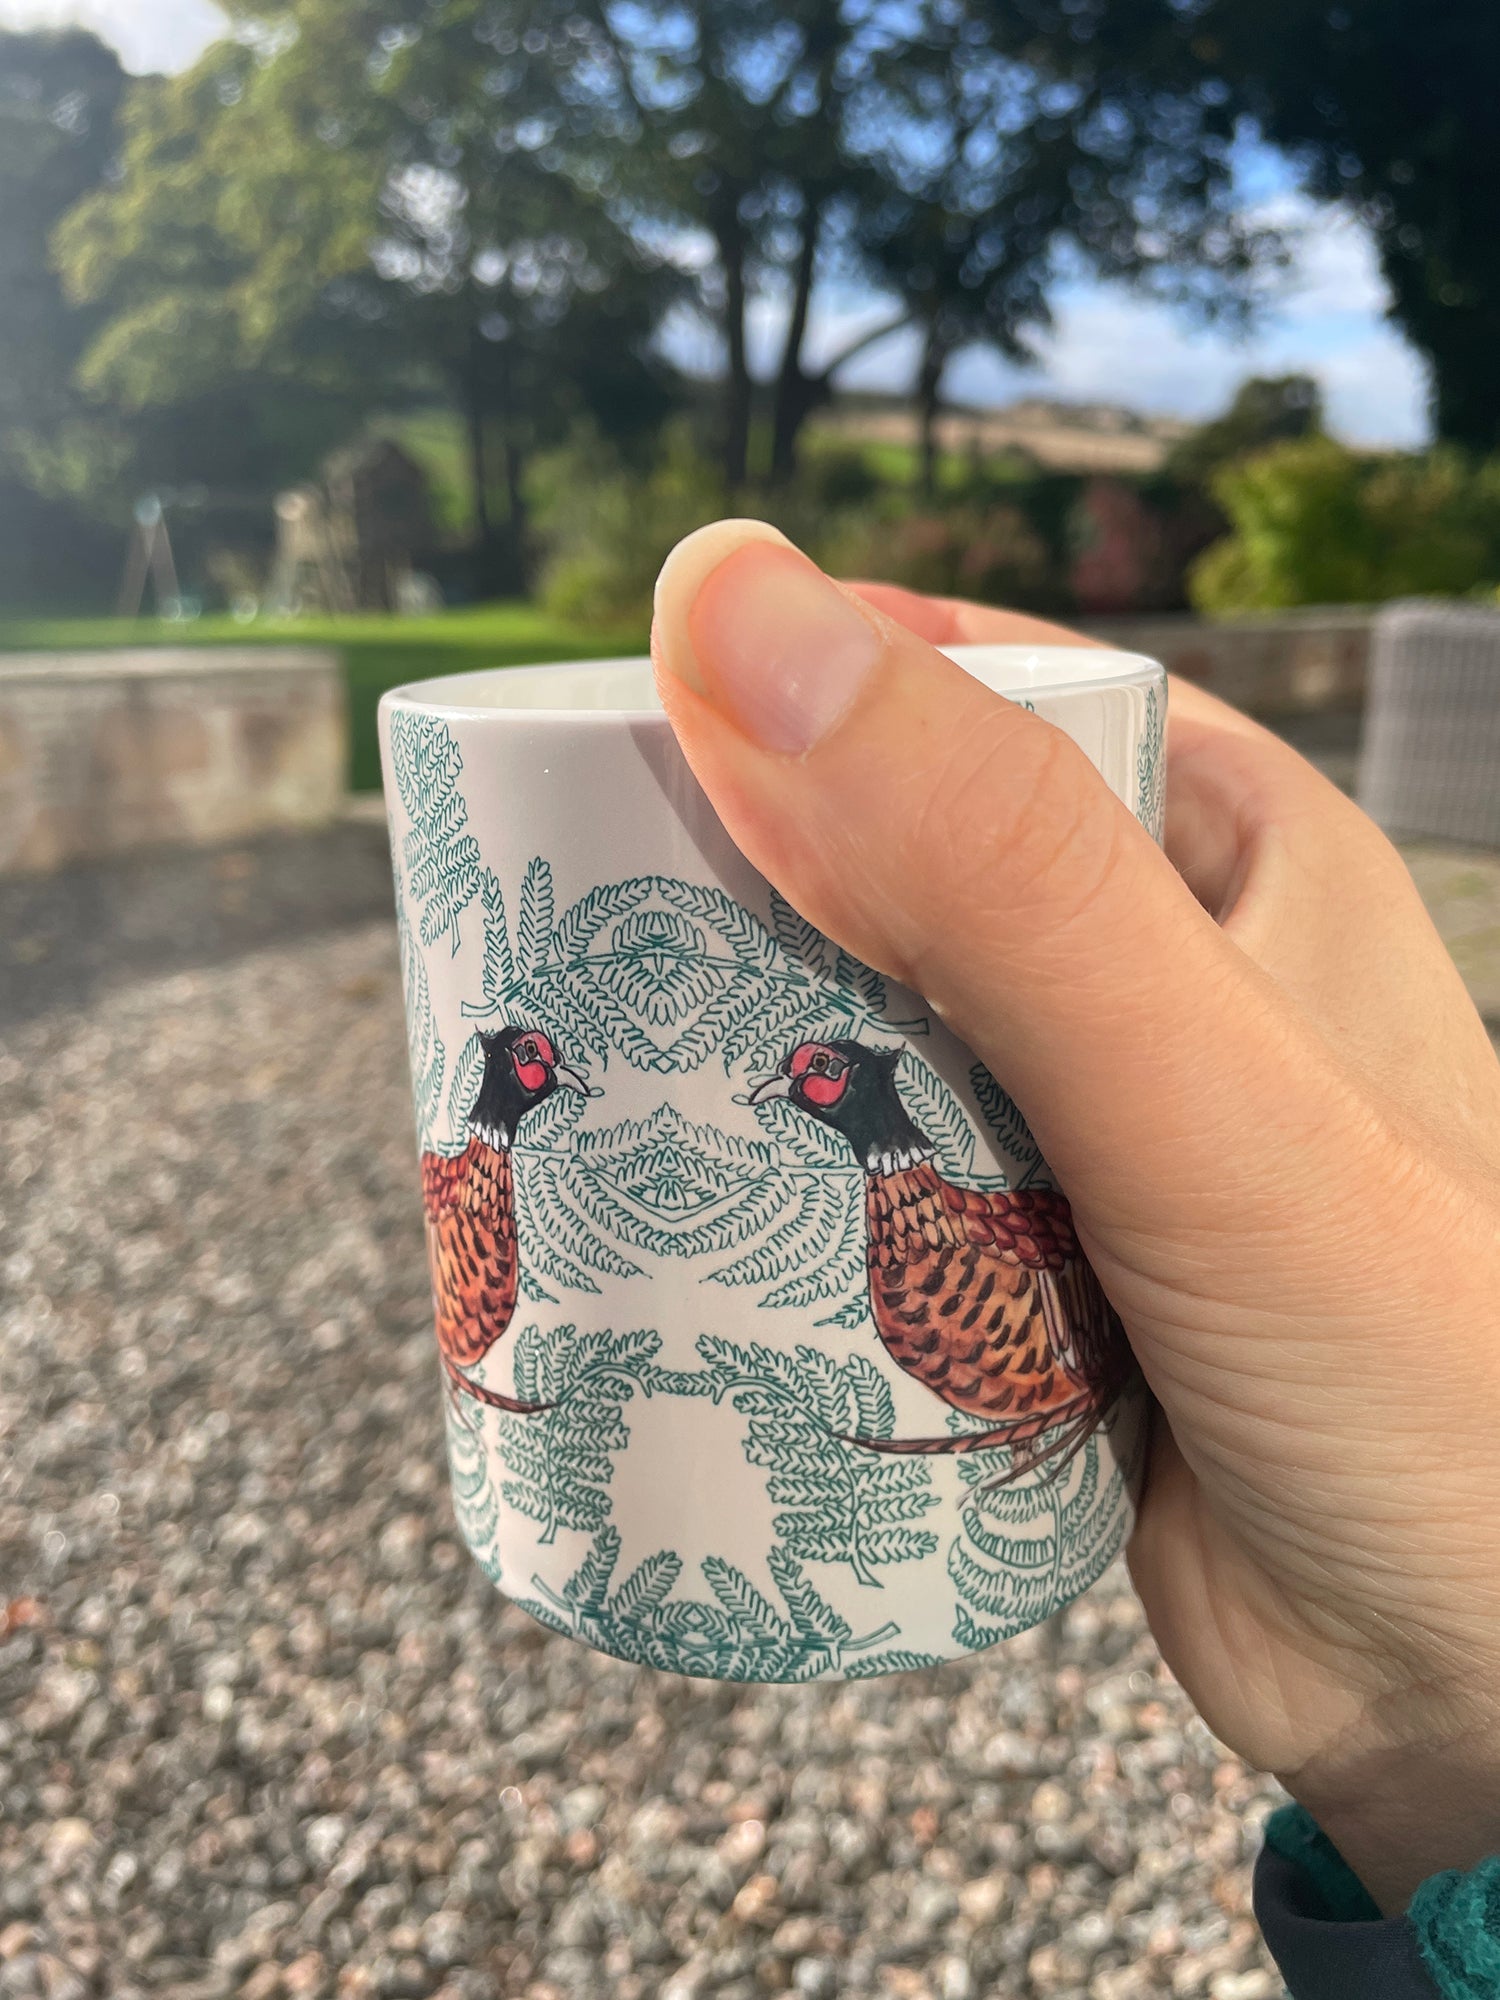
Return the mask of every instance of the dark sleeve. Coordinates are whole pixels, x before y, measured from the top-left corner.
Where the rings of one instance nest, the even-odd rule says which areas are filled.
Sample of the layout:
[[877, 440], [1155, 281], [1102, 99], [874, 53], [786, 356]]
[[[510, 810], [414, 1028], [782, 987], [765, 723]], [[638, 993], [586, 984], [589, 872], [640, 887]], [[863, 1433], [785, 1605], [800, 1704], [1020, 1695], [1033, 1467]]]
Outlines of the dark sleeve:
[[1274, 1813], [1266, 1827], [1266, 1842], [1255, 1868], [1253, 1909], [1293, 2000], [1444, 2000], [1444, 1992], [1429, 1973], [1410, 1917], [1383, 1918], [1332, 1845], [1300, 1807], [1291, 1806]]

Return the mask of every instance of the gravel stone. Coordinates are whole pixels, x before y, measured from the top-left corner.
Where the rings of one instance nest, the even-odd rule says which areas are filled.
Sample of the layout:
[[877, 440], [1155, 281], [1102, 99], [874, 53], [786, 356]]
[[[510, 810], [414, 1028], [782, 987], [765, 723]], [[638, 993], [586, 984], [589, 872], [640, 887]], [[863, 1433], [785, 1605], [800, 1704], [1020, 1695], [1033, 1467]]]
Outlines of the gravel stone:
[[[1162, 1666], [1119, 1568], [1080, 1604], [996, 1654], [897, 1680], [778, 1690], [713, 1687], [611, 1662], [537, 1628], [495, 1594], [457, 1541], [446, 1489], [393, 933], [374, 828], [267, 851], [0, 891], [0, 1808], [0, 1995], [6, 2000], [596, 2000], [774, 1999], [954, 2000], [1027, 1989], [1035, 2000], [1264, 2000], [1279, 1990], [1250, 1916], [1248, 1866], [1276, 1789], [1214, 1743]], [[1500, 889], [1500, 863], [1429, 864], [1468, 912]], [[1464, 916], [1475, 965], [1487, 932]]]

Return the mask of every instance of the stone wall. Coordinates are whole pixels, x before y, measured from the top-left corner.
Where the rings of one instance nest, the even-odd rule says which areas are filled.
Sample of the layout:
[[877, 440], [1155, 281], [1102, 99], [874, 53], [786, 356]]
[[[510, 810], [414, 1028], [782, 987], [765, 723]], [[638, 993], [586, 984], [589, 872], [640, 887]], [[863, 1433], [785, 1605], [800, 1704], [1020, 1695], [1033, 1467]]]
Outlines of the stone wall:
[[337, 654], [321, 650], [248, 647], [0, 656], [0, 874], [40, 871], [153, 845], [199, 845], [327, 824], [340, 810], [346, 783], [348, 730], [343, 672]]
[[1248, 713], [1268, 719], [1360, 709], [1364, 701], [1374, 616], [1365, 610], [1334, 608], [1212, 623], [1189, 616], [1094, 620], [1086, 628], [1110, 644], [1160, 660], [1173, 673], [1202, 685]]

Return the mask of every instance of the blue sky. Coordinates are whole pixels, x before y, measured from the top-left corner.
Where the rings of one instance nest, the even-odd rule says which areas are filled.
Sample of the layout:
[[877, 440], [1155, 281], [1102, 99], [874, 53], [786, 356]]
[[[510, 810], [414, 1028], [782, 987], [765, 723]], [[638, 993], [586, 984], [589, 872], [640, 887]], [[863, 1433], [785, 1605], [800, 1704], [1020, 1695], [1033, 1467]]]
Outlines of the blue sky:
[[[990, 354], [974, 351], [955, 360], [946, 388], [957, 399], [990, 405], [1036, 394], [1124, 403], [1151, 412], [1199, 419], [1221, 408], [1244, 375], [1306, 370], [1321, 379], [1333, 427], [1356, 443], [1410, 445], [1426, 437], [1426, 378], [1422, 363], [1384, 317], [1386, 294], [1367, 234], [1347, 216], [1300, 199], [1272, 155], [1251, 152], [1244, 161], [1245, 180], [1258, 206], [1296, 232], [1293, 268], [1268, 299], [1253, 331], [1239, 335], [1193, 327], [1176, 314], [1115, 288], [1080, 282], [1061, 288], [1054, 301], [1057, 324], [1035, 370], [1019, 370]], [[128, 68], [173, 70], [189, 64], [224, 25], [211, 0], [0, 0], [0, 24], [24, 27], [78, 22], [114, 44]], [[899, 337], [867, 352], [842, 378], [851, 386], [905, 388], [912, 377], [911, 349]], [[825, 304], [811, 331], [812, 346], [830, 354], [882, 309], [853, 298]], [[774, 337], [775, 308], [767, 305], [756, 331], [763, 351]]]

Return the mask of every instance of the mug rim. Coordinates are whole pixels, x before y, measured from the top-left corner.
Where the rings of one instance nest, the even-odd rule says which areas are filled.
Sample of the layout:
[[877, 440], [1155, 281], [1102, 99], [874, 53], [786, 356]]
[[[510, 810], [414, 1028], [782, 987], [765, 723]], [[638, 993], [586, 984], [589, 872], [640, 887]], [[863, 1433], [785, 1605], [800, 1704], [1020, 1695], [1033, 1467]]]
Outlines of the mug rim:
[[[485, 700], [465, 697], [479, 685], [545, 695], [548, 683], [569, 677], [629, 672], [651, 684], [652, 663], [648, 655], [619, 655], [600, 658], [494, 666], [405, 683], [384, 692], [379, 705], [382, 716], [400, 708], [450, 720], [636, 724], [665, 722], [665, 712], [656, 698], [643, 705], [634, 699], [604, 706], [597, 701]], [[1092, 645], [967, 645], [942, 645], [936, 649], [997, 693], [1008, 698], [1094, 694], [1111, 688], [1164, 681], [1165, 667], [1147, 655]], [[1074, 663], [1093, 671], [1066, 672]]]

